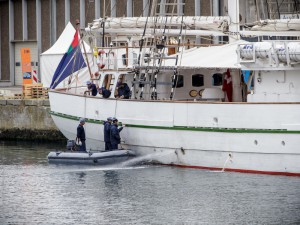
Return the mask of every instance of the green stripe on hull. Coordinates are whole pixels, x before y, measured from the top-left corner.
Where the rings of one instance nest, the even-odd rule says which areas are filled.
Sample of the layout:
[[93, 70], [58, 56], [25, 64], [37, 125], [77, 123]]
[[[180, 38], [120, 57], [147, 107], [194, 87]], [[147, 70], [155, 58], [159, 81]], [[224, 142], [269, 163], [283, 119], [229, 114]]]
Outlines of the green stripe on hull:
[[[300, 131], [294, 130], [296, 131], [292, 131], [284, 129], [252, 129], [232, 128], [225, 128], [205, 127], [194, 127], [174, 126], [170, 127], [156, 126], [142, 125], [126, 124], [126, 127], [140, 128], [151, 129], [175, 130], [198, 131], [209, 132], [213, 132], [234, 133], [274, 133], [295, 134], [300, 134]], [[50, 111], [50, 114], [56, 116], [63, 118], [66, 118], [72, 120], [78, 121], [79, 117], [69, 115]], [[103, 124], [104, 120], [88, 119], [86, 117], [86, 122], [98, 124]]]

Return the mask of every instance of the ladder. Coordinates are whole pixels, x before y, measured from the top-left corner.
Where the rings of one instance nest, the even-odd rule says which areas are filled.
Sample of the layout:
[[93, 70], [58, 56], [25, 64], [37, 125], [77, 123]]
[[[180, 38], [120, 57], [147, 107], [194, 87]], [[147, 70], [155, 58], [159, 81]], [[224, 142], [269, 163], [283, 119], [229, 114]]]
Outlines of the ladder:
[[[137, 98], [137, 95], [140, 91], [140, 99], [143, 99], [144, 88], [145, 84], [149, 84], [150, 88], [149, 93], [152, 100], [157, 100], [157, 85], [173, 85], [173, 77], [171, 82], [157, 82], [157, 78], [161, 68], [163, 59], [170, 58], [165, 56], [165, 47], [168, 41], [166, 36], [164, 34], [167, 28], [166, 24], [172, 16], [183, 16], [183, 8], [185, 4], [184, 1], [186, 0], [153, 0], [150, 14], [151, 18], [155, 21], [158, 17], [165, 17], [165, 24], [161, 24], [158, 26], [154, 27], [154, 37], [145, 40], [144, 34], [140, 42], [142, 44], [146, 43], [151, 42], [151, 46], [148, 53], [144, 54], [143, 46], [141, 46], [139, 56], [138, 65], [135, 66], [135, 74], [134, 79], [132, 84], [131, 93], [133, 93], [135, 98]], [[163, 36], [155, 36], [155, 30], [161, 29]], [[179, 39], [183, 39], [182, 38], [180, 33]], [[138, 84], [138, 87], [136, 88], [135, 84]], [[182, 27], [182, 24], [179, 26]]]
[[[166, 24], [168, 19], [169, 18], [173, 16], [183, 16], [184, 14], [184, 8], [185, 4], [184, 0], [161, 0], [158, 4], [159, 7], [156, 8], [155, 16], [165, 16], [166, 18]], [[157, 85], [161, 83], [157, 83], [157, 75], [159, 74], [163, 59], [166, 58], [165, 55], [165, 45], [166, 45], [168, 41], [165, 35], [163, 35], [160, 40], [156, 44], [156, 46], [152, 49], [158, 54], [153, 54], [154, 62], [158, 61], [157, 62], [157, 66], [155, 70], [152, 70], [152, 74], [154, 74], [153, 79], [154, 79], [153, 84], [151, 96], [152, 101], [153, 100], [157, 100]], [[176, 56], [176, 63], [174, 71], [174, 75], [172, 76], [172, 80], [173, 81], [165, 83], [164, 81], [161, 85], [171, 85], [172, 89], [170, 97], [172, 100], [174, 88], [173, 90], [173, 88], [175, 80], [175, 78], [177, 74], [177, 68], [178, 56]], [[182, 40], [182, 34], [180, 31], [180, 34], [178, 38], [178, 42], [180, 46], [180, 40]], [[160, 27], [160, 29], [163, 29], [163, 34], [167, 28], [166, 25], [164, 27]], [[181, 23], [180, 29], [182, 30], [182, 25]]]

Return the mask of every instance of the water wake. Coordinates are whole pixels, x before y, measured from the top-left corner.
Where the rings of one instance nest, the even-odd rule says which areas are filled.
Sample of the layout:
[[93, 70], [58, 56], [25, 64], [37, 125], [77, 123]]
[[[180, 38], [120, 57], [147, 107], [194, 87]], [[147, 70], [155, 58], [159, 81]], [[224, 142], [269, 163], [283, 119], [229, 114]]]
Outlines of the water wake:
[[171, 152], [154, 152], [156, 153], [146, 154], [148, 155], [139, 156], [129, 160], [122, 163], [121, 164], [122, 167], [126, 167], [131, 166], [145, 164], [156, 164], [160, 163], [160, 162], [162, 158], [171, 154], [174, 154]]
[[86, 171], [100, 171], [117, 170], [126, 170], [139, 169], [143, 169], [148, 167], [144, 166], [138, 166], [124, 167], [120, 166], [122, 165], [116, 164], [115, 165], [105, 166], [94, 168], [90, 168], [83, 170]]

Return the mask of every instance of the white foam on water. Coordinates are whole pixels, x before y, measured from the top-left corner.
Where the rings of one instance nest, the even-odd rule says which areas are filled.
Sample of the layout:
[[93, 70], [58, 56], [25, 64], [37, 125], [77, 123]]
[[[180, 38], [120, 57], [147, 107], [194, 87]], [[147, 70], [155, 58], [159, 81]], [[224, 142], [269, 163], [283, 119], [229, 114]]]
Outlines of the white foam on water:
[[99, 167], [95, 168], [91, 168], [80, 170], [81, 171], [101, 171], [116, 170], [126, 170], [141, 169], [147, 168], [147, 166], [143, 166], [127, 167], [121, 167], [117, 164], [115, 164], [114, 167], [110, 166]]
[[159, 162], [161, 158], [168, 155], [173, 154], [172, 152], [154, 152], [156, 153], [146, 154], [148, 155], [139, 156], [129, 160], [122, 163], [121, 162], [121, 166], [126, 168], [126, 167], [130, 166], [137, 165], [144, 163], [148, 163]]
[[205, 172], [218, 173], [225, 173], [225, 171], [223, 170], [216, 170], [218, 171], [214, 170], [209, 170]]
[[79, 168], [71, 170], [63, 171], [66, 172], [77, 172], [94, 171], [101, 171], [118, 170], [127, 170], [142, 169], [149, 168], [149, 166], [133, 166], [123, 167], [122, 165], [118, 164], [113, 164], [115, 165], [103, 166], [99, 166], [91, 168]]

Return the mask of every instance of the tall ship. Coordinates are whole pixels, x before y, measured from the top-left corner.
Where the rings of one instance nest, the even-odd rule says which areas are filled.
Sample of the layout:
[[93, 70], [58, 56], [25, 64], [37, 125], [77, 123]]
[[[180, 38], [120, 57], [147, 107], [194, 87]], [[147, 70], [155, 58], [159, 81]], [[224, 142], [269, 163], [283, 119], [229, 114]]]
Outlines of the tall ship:
[[[122, 131], [122, 147], [130, 149], [141, 155], [156, 153], [155, 161], [162, 164], [203, 169], [281, 175], [300, 176], [300, 28], [299, 9], [289, 16], [259, 20], [250, 24], [241, 24], [238, 0], [227, 0], [228, 12], [226, 16], [210, 17], [174, 15], [175, 7], [185, 2], [170, 1], [167, 5], [153, 0], [147, 17], [115, 18], [97, 18], [85, 29], [84, 36], [73, 30], [74, 39], [64, 62], [60, 63], [54, 74], [49, 95], [52, 117], [56, 125], [68, 139], [75, 139], [78, 120], [81, 116], [86, 118], [87, 149], [96, 150], [104, 149], [103, 124], [107, 117], [115, 117], [127, 126]], [[86, 93], [86, 80], [111, 92], [110, 97], [98, 94], [93, 96]], [[199, 37], [213, 37], [215, 44], [197, 45]], [[130, 90], [127, 96], [118, 96], [121, 84]], [[157, 13], [161, 7], [169, 6], [169, 12], [162, 16]], [[88, 40], [91, 44], [85, 47], [84, 40]]]

